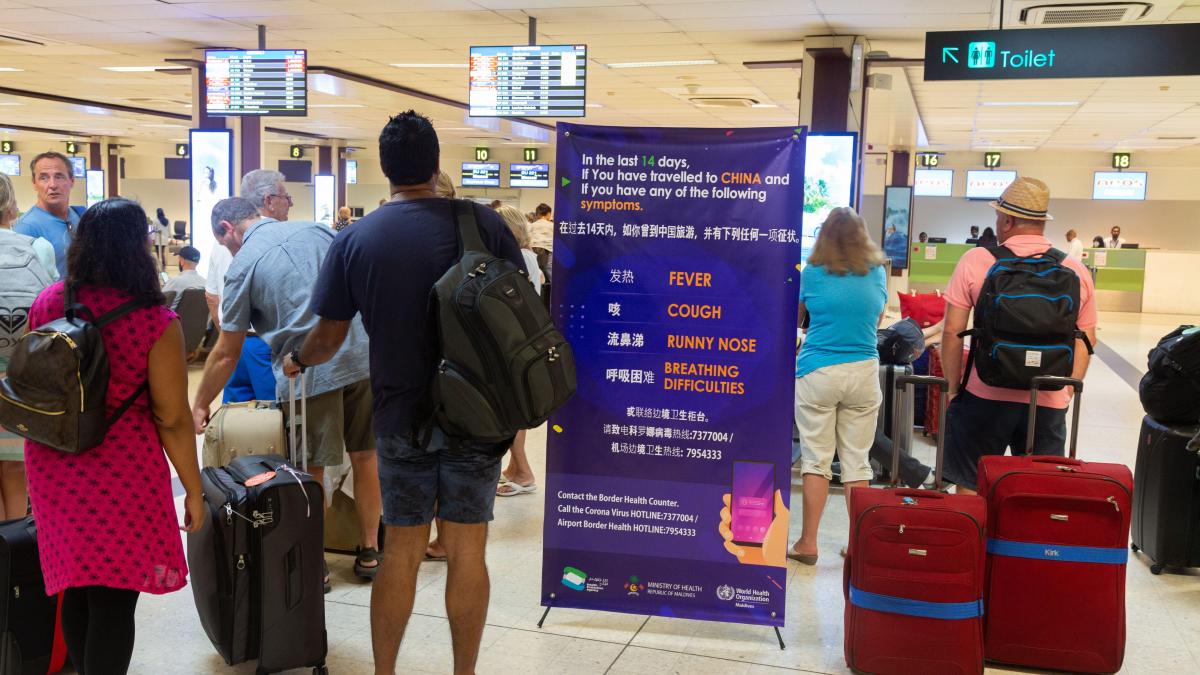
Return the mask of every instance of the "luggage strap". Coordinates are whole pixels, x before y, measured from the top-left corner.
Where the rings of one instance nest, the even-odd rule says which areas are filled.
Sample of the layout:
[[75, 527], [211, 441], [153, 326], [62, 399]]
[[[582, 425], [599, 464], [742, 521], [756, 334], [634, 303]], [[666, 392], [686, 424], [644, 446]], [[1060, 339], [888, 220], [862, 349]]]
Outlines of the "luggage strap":
[[958, 620], [978, 618], [984, 615], [983, 599], [964, 602], [939, 602], [923, 601], [884, 595], [863, 591], [851, 585], [849, 589], [849, 597], [851, 605], [869, 610], [916, 617], [949, 620]]
[[989, 538], [987, 542], [987, 552], [992, 555], [1061, 562], [1089, 563], [1123, 565], [1127, 563], [1129, 551], [1126, 547], [1113, 548], [1103, 547], [1069, 546], [1041, 543], [1012, 541]]

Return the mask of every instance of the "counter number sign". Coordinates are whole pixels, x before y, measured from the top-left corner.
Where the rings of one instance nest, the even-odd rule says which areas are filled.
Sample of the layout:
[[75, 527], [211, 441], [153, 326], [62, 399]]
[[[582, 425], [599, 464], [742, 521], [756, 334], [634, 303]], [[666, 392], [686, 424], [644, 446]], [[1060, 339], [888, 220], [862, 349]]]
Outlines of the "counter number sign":
[[538, 152], [537, 148], [524, 148], [523, 158], [525, 162], [537, 162]]
[[289, 151], [289, 156], [293, 159], [298, 159], [303, 158], [304, 154], [304, 150], [303, 146], [299, 145], [291, 145]]
[[13, 152], [15, 148], [15, 142], [8, 140], [0, 141], [0, 153], [9, 154]]
[[1112, 158], [1112, 168], [1119, 170], [1131, 168], [1131, 157], [1130, 153], [1113, 153]]
[[475, 160], [478, 162], [485, 162], [489, 160], [490, 156], [490, 152], [489, 148], [483, 147], [476, 147], [475, 150]]
[[940, 162], [940, 157], [938, 154], [930, 153], [926, 153], [918, 155], [920, 166], [928, 168], [933, 168], [938, 166]]
[[184, 143], [177, 143], [175, 147], [175, 153], [177, 157], [187, 157], [189, 153], [189, 148], [188, 144]]
[[985, 155], [985, 160], [984, 164], [985, 168], [998, 168], [1001, 164], [1002, 155], [998, 152], [987, 152]]
[[66, 152], [70, 155], [76, 155], [78, 152], [78, 144], [73, 141], [69, 141], [65, 143], [66, 148]]

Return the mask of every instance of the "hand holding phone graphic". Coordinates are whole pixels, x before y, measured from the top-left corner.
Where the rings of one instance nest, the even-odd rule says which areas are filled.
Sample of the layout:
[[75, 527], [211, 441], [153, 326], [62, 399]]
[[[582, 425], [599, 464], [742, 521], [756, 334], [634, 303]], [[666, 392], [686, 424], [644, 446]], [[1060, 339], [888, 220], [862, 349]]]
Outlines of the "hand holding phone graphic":
[[724, 495], [719, 530], [724, 540], [724, 547], [743, 564], [786, 566], [786, 544], [789, 511], [784, 504], [781, 492], [774, 488], [774, 464], [765, 462], [735, 461], [733, 465], [733, 476], [731, 493]]

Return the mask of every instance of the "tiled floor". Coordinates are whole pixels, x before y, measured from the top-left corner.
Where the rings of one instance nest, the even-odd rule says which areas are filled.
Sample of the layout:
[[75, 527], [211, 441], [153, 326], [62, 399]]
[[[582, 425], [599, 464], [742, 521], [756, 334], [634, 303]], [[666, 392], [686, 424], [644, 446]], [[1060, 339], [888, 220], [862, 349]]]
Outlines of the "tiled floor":
[[[499, 499], [488, 552], [493, 588], [478, 673], [614, 673], [756, 675], [790, 672], [843, 673], [841, 561], [836, 552], [848, 534], [844, 501], [835, 494], [826, 512], [820, 564], [811, 568], [790, 563], [787, 622], [783, 635], [788, 649], [780, 651], [770, 628], [574, 610], [554, 610], [540, 631], [535, 625], [543, 609], [538, 606], [542, 521], [542, 494]], [[1134, 557], [1128, 567], [1128, 639], [1124, 673], [1191, 674], [1200, 672], [1200, 571], [1152, 576], [1144, 560]], [[153, 675], [165, 673], [253, 673], [253, 666], [226, 667], [209, 644], [196, 618], [190, 590], [162, 597], [144, 597], [138, 607], [138, 639], [132, 672]], [[1135, 390], [1107, 363], [1095, 361], [1088, 376], [1080, 432], [1081, 457], [1132, 464], [1141, 414]], [[350, 557], [330, 555], [334, 587], [326, 602], [330, 649], [328, 665], [335, 675], [372, 673], [368, 609], [370, 588], [352, 578]], [[424, 563], [416, 607], [401, 653], [400, 672], [450, 673], [449, 631], [442, 602], [445, 579], [444, 563]], [[1101, 320], [1101, 340], [1112, 350], [1108, 358], [1122, 358], [1142, 371], [1146, 353], [1159, 337], [1184, 321], [1196, 323], [1198, 318], [1105, 313]], [[541, 430], [531, 433], [529, 448], [540, 478], [545, 434]], [[799, 535], [799, 518], [793, 518], [792, 536]], [[799, 475], [794, 475], [794, 499], [798, 498]], [[930, 447], [917, 450], [931, 456]]]

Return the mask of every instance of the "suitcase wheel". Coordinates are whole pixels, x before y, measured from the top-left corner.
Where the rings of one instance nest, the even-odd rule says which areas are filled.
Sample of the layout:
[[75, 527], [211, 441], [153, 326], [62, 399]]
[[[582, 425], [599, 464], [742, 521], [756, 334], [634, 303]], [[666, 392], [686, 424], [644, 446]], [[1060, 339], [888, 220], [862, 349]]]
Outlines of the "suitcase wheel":
[[329, 671], [327, 667], [322, 665], [323, 666], [313, 667], [313, 675], [329, 675]]
[[1160, 563], [1150, 565], [1150, 570], [1153, 575], [1159, 575], [1165, 570], [1165, 565]]
[[1136, 543], [1131, 543], [1130, 546], [1132, 552], [1136, 553], [1140, 550]]

